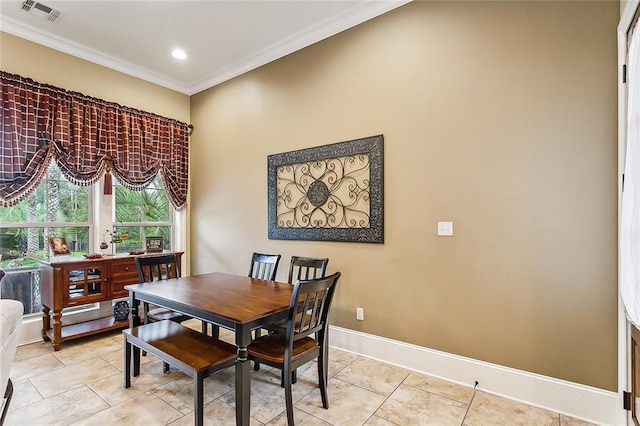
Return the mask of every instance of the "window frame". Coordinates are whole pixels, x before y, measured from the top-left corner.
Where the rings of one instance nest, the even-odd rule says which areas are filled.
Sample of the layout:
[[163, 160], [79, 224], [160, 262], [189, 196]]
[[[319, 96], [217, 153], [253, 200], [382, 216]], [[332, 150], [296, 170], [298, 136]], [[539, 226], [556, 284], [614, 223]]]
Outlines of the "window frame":
[[[110, 230], [113, 234], [118, 228], [135, 227], [145, 228], [152, 227], [169, 227], [170, 244], [167, 249], [171, 251], [177, 251], [178, 244], [176, 244], [179, 235], [176, 230], [177, 216], [181, 213], [176, 211], [171, 203], [164, 187], [164, 183], [161, 181], [163, 185], [161, 190], [165, 192], [165, 196], [167, 200], [169, 219], [168, 221], [159, 221], [155, 222], [145, 221], [135, 222], [129, 221], [125, 222], [121, 221], [117, 221], [116, 210], [116, 186], [120, 184], [113, 178], [112, 185], [112, 190], [109, 196], [111, 200], [110, 204], [111, 208], [111, 216], [112, 220]], [[146, 242], [146, 235], [145, 233], [140, 250], [145, 250]], [[119, 253], [112, 247], [108, 248], [117, 254]], [[156, 178], [161, 179], [160, 175], [158, 174]]]
[[[48, 230], [54, 228], [87, 228], [87, 248], [95, 246], [94, 233], [95, 224], [92, 219], [95, 217], [94, 210], [95, 193], [90, 187], [87, 191], [87, 222], [75, 222], [45, 221], [31, 222], [27, 221], [17, 222], [0, 222], [0, 229], [37, 229], [42, 235], [42, 245], [38, 250], [42, 250], [43, 256], [28, 256], [38, 260], [43, 260], [52, 258], [53, 254], [48, 242]], [[37, 264], [29, 267], [5, 268], [6, 275], [21, 273], [40, 273], [41, 267]], [[82, 309], [75, 309], [63, 312], [64, 318], [75, 312], [82, 312], [90, 317], [94, 315], [90, 312], [99, 309], [99, 305], [94, 303], [83, 306]], [[44, 203], [46, 209], [47, 200], [49, 199], [48, 186], [48, 170], [46, 176], [39, 185], [44, 187], [44, 199], [38, 202], [39, 206]], [[38, 319], [42, 316], [42, 311], [23, 314], [23, 318], [27, 320]], [[69, 319], [64, 322], [68, 323], [79, 322], [85, 319], [80, 319], [74, 318], [73, 320]], [[62, 174], [61, 177], [68, 185], [75, 185]], [[0, 298], [2, 297], [0, 288]], [[54, 166], [53, 162], [50, 167]]]
[[[87, 252], [107, 254], [111, 253], [111, 247], [107, 250], [100, 250], [99, 246], [105, 229], [112, 228], [115, 223], [117, 227], [132, 226], [164, 226], [169, 228], [171, 241], [170, 250], [184, 252], [186, 245], [186, 209], [177, 212], [169, 202], [170, 221], [154, 222], [115, 222], [115, 195], [105, 195], [103, 190], [104, 186], [104, 177], [100, 181], [88, 188], [87, 201], [88, 201], [87, 222], [12, 222], [0, 223], [0, 228], [9, 229], [19, 229], [34, 228], [44, 235], [48, 228], [71, 228], [76, 227], [87, 228], [88, 232], [87, 238], [88, 242]], [[104, 316], [107, 301], [99, 304], [92, 304], [84, 306], [80, 309], [75, 309], [63, 312], [66, 324], [90, 320], [93, 316], [100, 317]], [[27, 313], [23, 317], [25, 322], [39, 320], [42, 312]], [[52, 256], [46, 240], [40, 250], [45, 249], [41, 258], [46, 259]], [[38, 266], [34, 265], [33, 270], [40, 270]], [[44, 179], [41, 185], [47, 185]], [[11, 273], [10, 268], [7, 273]]]

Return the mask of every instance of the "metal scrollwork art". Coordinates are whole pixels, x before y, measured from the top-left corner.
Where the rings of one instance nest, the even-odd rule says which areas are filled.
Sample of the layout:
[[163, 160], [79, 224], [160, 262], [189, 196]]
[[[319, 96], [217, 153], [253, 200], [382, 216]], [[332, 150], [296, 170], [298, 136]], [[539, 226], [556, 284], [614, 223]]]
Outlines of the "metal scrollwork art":
[[270, 239], [315, 240], [383, 243], [383, 135], [369, 137], [268, 156], [268, 233]]

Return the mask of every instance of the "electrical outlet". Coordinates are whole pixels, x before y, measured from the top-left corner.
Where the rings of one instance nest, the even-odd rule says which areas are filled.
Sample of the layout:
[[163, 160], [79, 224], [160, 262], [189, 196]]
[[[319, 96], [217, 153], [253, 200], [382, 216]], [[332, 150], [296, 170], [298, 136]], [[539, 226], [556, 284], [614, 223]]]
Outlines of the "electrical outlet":
[[364, 320], [364, 308], [360, 307], [357, 307], [356, 310], [356, 319], [359, 320]]

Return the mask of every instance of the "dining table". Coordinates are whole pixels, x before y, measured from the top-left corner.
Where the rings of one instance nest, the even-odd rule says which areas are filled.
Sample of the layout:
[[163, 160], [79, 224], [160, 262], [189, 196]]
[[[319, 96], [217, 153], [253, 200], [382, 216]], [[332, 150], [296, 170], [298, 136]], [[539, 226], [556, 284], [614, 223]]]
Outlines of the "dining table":
[[[237, 350], [237, 361], [235, 365], [235, 385], [236, 425], [248, 426], [250, 421], [251, 365], [248, 359], [248, 348], [252, 339], [252, 331], [262, 326], [286, 319], [293, 290], [292, 284], [264, 280], [226, 273], [215, 272], [131, 285], [125, 287], [129, 292], [129, 301], [131, 312], [129, 319], [131, 328], [142, 324], [138, 309], [141, 301], [183, 313], [193, 317], [234, 331]], [[133, 351], [133, 365], [134, 375], [139, 374], [140, 362], [140, 351]]]

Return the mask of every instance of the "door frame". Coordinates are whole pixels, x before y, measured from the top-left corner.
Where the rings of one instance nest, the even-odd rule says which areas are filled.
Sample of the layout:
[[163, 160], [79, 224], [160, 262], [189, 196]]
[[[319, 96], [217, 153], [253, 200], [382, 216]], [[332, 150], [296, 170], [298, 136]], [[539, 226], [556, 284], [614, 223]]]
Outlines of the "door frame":
[[[628, 33], [634, 22], [634, 18], [640, 5], [640, 0], [630, 0], [623, 3], [624, 7], [621, 11], [620, 21], [617, 30], [618, 54], [618, 241], [620, 241], [620, 230], [619, 226], [621, 213], [622, 185], [622, 178], [624, 171], [626, 144], [627, 85], [624, 81], [624, 67], [627, 61], [627, 53]], [[618, 396], [620, 409], [617, 416], [617, 424], [622, 425], [634, 424], [632, 417], [632, 411], [623, 410], [624, 392], [632, 390], [633, 380], [631, 376], [632, 368], [633, 348], [631, 342], [631, 326], [625, 315], [625, 310], [620, 293], [620, 285], [618, 285]], [[618, 281], [620, 278], [620, 256], [618, 252]], [[631, 401], [634, 406], [636, 401]]]

